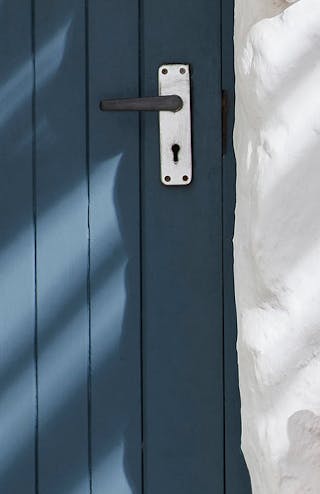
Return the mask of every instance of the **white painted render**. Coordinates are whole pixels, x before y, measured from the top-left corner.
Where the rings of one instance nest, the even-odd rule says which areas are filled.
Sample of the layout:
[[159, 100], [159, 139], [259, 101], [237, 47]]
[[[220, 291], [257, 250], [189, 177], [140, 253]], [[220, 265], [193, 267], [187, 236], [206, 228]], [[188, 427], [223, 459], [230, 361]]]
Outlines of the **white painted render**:
[[242, 446], [250, 472], [254, 494], [320, 494], [320, 0], [302, 0], [295, 2], [264, 0], [236, 0], [235, 27], [236, 105], [236, 120], [234, 138], [237, 161], [237, 199], [234, 247], [235, 255], [235, 279], [238, 322], [238, 348], [243, 431]]

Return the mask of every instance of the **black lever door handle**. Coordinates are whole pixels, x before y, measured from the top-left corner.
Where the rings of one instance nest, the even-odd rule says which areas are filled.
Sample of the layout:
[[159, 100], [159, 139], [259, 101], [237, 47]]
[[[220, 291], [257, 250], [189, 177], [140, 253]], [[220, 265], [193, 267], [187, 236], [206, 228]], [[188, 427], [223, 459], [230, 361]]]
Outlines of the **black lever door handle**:
[[181, 97], [177, 95], [170, 95], [166, 96], [147, 97], [141, 98], [118, 99], [112, 100], [102, 100], [100, 103], [100, 107], [101, 111], [169, 111], [176, 112], [180, 110], [183, 106], [183, 101]]

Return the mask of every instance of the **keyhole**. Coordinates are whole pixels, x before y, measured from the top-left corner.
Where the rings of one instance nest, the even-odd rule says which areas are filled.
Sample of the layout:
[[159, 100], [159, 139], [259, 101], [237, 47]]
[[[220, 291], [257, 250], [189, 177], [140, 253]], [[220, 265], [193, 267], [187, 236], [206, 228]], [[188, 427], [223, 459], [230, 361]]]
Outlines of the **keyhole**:
[[178, 155], [180, 150], [180, 146], [178, 144], [174, 144], [173, 146], [172, 144], [173, 159], [176, 164], [179, 160]]

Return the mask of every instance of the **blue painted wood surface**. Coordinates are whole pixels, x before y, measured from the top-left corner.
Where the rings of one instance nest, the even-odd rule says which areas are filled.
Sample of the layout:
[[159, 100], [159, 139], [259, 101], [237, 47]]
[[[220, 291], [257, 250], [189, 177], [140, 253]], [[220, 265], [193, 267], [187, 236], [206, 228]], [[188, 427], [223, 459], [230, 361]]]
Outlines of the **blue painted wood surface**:
[[192, 76], [193, 153], [194, 171], [192, 185], [181, 188], [165, 188], [159, 181], [157, 115], [145, 115], [142, 138], [144, 152], [143, 167], [143, 283], [143, 320], [145, 483], [146, 492], [154, 494], [169, 493], [207, 494], [224, 491], [223, 360], [222, 327], [221, 175], [220, 48], [220, 2], [198, 1], [196, 6], [192, 1], [185, 1], [181, 9], [181, 2], [173, 0], [158, 2], [152, 0], [144, 4], [143, 44], [144, 94], [154, 94], [157, 88], [156, 71], [161, 63], [187, 62], [191, 64]]
[[36, 237], [37, 277], [38, 395], [38, 476], [39, 493], [47, 494], [87, 493], [89, 488], [88, 455], [88, 425], [87, 382], [89, 346], [88, 341], [88, 310], [87, 287], [88, 253], [88, 204], [86, 158], [85, 55], [85, 14], [82, 2], [58, 0], [36, 0], [34, 5], [35, 71], [35, 114], [36, 118], [35, 139], [37, 233]]
[[89, 154], [90, 229], [91, 357], [91, 455], [92, 489], [95, 494], [141, 494], [141, 415], [140, 350], [140, 184], [139, 116], [134, 113], [102, 113], [99, 109], [99, 101], [106, 97], [125, 97], [136, 96], [139, 91], [139, 19], [138, 2], [125, 0], [98, 0], [89, 4], [88, 17], [89, 36], [88, 45], [89, 78], [88, 82]]
[[[0, 188], [0, 325], [0, 492], [33, 494], [35, 490], [35, 395], [36, 391], [34, 350], [35, 316], [34, 296], [35, 292], [35, 261], [33, 206], [33, 117], [32, 113], [33, 81], [33, 68], [31, 28], [31, 1], [8, 0], [0, 2], [0, 63], [1, 71], [0, 94], [0, 165], [1, 169]], [[13, 39], [14, 32], [20, 34]]]
[[233, 263], [233, 246], [232, 242], [234, 225], [235, 191], [236, 170], [232, 139], [234, 116], [234, 82], [233, 59], [233, 24], [230, 20], [233, 14], [234, 6], [234, 0], [225, 0], [222, 4], [222, 85], [228, 96], [227, 148], [223, 160], [223, 179], [222, 183], [223, 189], [223, 269], [224, 291], [224, 362], [225, 424], [225, 490], [227, 494], [247, 494], [251, 492], [250, 480], [240, 447], [241, 439], [240, 404], [236, 347], [237, 331], [237, 326], [234, 296]]
[[[222, 169], [220, 99], [222, 82], [232, 93], [232, 0], [220, 7], [220, 1], [162, 0], [54, 0], [3, 0], [0, 4], [0, 56], [1, 78], [0, 162], [1, 242], [0, 275], [0, 491], [11, 494], [165, 494], [249, 494], [250, 488], [240, 449], [239, 409], [236, 368], [235, 341], [236, 331], [233, 296], [231, 243], [234, 199], [234, 158], [229, 149]], [[160, 181], [158, 118], [157, 114], [100, 113], [98, 106], [101, 98], [148, 96], [157, 94], [157, 68], [163, 63], [180, 62], [192, 64], [194, 180], [189, 188], [165, 188]], [[19, 35], [12, 38], [13, 28]]]

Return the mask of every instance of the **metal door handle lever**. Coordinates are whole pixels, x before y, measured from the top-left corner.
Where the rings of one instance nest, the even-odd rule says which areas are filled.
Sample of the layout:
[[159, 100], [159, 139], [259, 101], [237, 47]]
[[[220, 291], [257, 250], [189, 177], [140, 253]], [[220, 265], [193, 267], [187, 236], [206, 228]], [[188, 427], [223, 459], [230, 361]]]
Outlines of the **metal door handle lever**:
[[177, 95], [164, 95], [166, 96], [161, 96], [138, 98], [121, 99], [107, 100], [102, 100], [100, 103], [100, 107], [101, 111], [167, 111], [176, 112], [182, 109], [183, 105], [183, 101], [181, 97]]
[[161, 181], [165, 186], [186, 186], [192, 182], [192, 161], [191, 128], [190, 83], [190, 68], [188, 64], [166, 64], [159, 67], [158, 72], [158, 95], [153, 97], [114, 99], [104, 99], [100, 101], [100, 111], [155, 111], [159, 114]]

